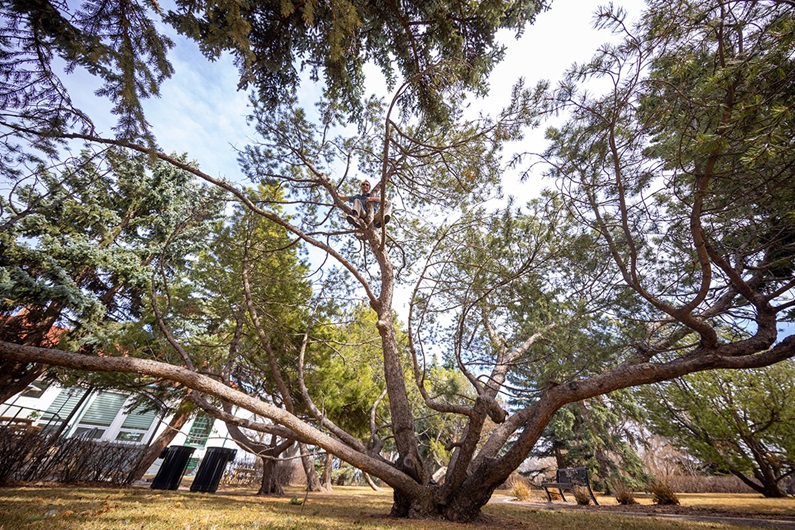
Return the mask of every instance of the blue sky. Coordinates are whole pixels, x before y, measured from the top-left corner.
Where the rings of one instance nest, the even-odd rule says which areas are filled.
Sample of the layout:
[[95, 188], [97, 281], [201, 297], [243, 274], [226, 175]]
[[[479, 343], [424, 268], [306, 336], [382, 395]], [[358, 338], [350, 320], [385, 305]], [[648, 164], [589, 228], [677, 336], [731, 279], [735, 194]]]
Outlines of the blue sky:
[[[245, 122], [248, 111], [247, 94], [237, 90], [238, 73], [229, 56], [211, 63], [201, 55], [196, 44], [169, 32], [177, 44], [169, 56], [176, 73], [161, 86], [161, 97], [145, 102], [147, 116], [160, 146], [167, 152], [187, 153], [208, 174], [240, 181], [236, 149], [242, 149], [254, 135]], [[506, 31], [501, 37], [507, 48], [505, 60], [497, 65], [490, 78], [490, 96], [476, 106], [485, 111], [497, 111], [507, 102], [513, 85], [519, 77], [524, 77], [530, 86], [543, 79], [557, 81], [572, 63], [587, 61], [602, 43], [613, 38], [609, 32], [593, 30], [594, 13], [601, 2], [590, 0], [554, 0], [551, 9], [539, 15], [534, 25], [527, 27], [522, 38], [517, 41], [512, 33]], [[114, 118], [109, 111], [111, 105], [91, 95], [99, 84], [84, 72], [78, 71], [65, 79], [75, 101], [93, 117], [101, 134], [110, 136]], [[544, 184], [539, 177], [520, 184], [514, 175], [506, 175], [505, 191], [526, 200], [534, 196]], [[540, 152], [544, 146], [544, 125], [536, 130], [529, 131], [521, 147]], [[630, 26], [636, 20], [645, 6], [644, 0], [616, 0], [615, 4], [627, 9]], [[380, 73], [373, 67], [367, 90], [388, 98]], [[319, 88], [305, 83], [298, 96], [310, 104], [319, 93]], [[787, 336], [792, 332], [792, 326], [783, 326]]]
[[[228, 56], [211, 63], [201, 55], [196, 44], [169, 32], [177, 44], [169, 57], [176, 73], [161, 86], [161, 97], [145, 102], [147, 116], [161, 148], [168, 152], [187, 152], [206, 173], [239, 181], [240, 173], [236, 160], [236, 149], [242, 149], [253, 135], [246, 123], [247, 95], [237, 89], [238, 72]], [[508, 101], [511, 88], [519, 77], [524, 77], [530, 85], [544, 79], [557, 80], [572, 63], [588, 60], [600, 44], [611, 38], [610, 33], [593, 31], [593, 15], [600, 3], [589, 0], [555, 0], [550, 10], [539, 15], [535, 24], [527, 28], [522, 38], [518, 42], [510, 31], [500, 35], [508, 48], [505, 60], [496, 67], [490, 79], [491, 92], [488, 98], [475, 104], [478, 109], [496, 111]], [[110, 136], [113, 123], [108, 104], [91, 96], [98, 84], [83, 72], [79, 72], [67, 79], [75, 102], [93, 117], [101, 134]], [[373, 68], [369, 77], [368, 92], [388, 97], [380, 72]], [[643, 0], [621, 0], [615, 3], [626, 8], [632, 21], [644, 7]], [[525, 144], [531, 143], [534, 151], [541, 151], [543, 144], [543, 127], [528, 134]], [[319, 90], [307, 82], [298, 94], [310, 105]], [[533, 193], [535, 189], [522, 189], [523, 198]], [[515, 193], [515, 184], [508, 184], [508, 193]], [[538, 188], [531, 183], [522, 186]]]
[[[208, 174], [245, 184], [237, 162], [237, 150], [244, 148], [255, 135], [245, 121], [249, 112], [247, 94], [237, 90], [238, 73], [228, 55], [212, 63], [202, 56], [196, 44], [177, 35], [169, 28], [163, 28], [176, 43], [169, 57], [176, 73], [161, 85], [161, 97], [145, 101], [146, 115], [160, 147], [166, 152], [186, 153]], [[588, 61], [602, 43], [615, 38], [609, 32], [593, 30], [594, 14], [601, 2], [591, 0], [554, 0], [551, 9], [539, 15], [534, 25], [527, 27], [521, 39], [516, 40], [513, 32], [504, 32], [500, 37], [507, 47], [506, 57], [494, 70], [490, 78], [491, 91], [488, 97], [472, 104], [475, 109], [487, 112], [497, 112], [508, 102], [513, 85], [523, 76], [530, 87], [545, 78], [555, 83], [574, 62]], [[92, 96], [99, 84], [85, 72], [78, 71], [65, 80], [78, 107], [88, 111], [101, 135], [112, 136], [113, 118], [108, 103]], [[523, 202], [534, 197], [547, 183], [539, 177], [543, 168], [537, 167], [532, 178], [520, 183], [516, 174], [507, 173], [504, 178], [504, 191]], [[516, 145], [516, 150], [540, 152], [544, 150], [544, 124], [540, 128], [528, 132], [521, 145]], [[385, 98], [390, 98], [379, 70], [370, 68], [367, 91]], [[616, 4], [626, 8], [629, 22], [636, 20], [645, 5], [644, 0], [619, 0]], [[320, 88], [307, 82], [299, 89], [299, 100], [311, 107], [320, 92]], [[395, 307], [405, 307], [406, 296], [398, 296]]]

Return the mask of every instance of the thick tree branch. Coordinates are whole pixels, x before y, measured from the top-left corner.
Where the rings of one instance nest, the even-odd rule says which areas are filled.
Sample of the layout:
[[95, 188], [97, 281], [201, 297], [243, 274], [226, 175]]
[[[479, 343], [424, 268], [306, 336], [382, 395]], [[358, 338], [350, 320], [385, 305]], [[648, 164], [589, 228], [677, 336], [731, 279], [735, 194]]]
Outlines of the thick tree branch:
[[418, 499], [427, 498], [429, 494], [418, 482], [392, 466], [355, 450], [309, 425], [284, 410], [230, 388], [211, 378], [186, 369], [160, 362], [130, 357], [96, 357], [56, 350], [24, 346], [0, 341], [0, 357], [27, 362], [37, 362], [80, 370], [107, 372], [137, 373], [163, 378], [180, 383], [199, 392], [208, 394], [270, 419], [288, 429], [309, 443], [319, 446], [358, 468], [377, 476], [394, 488]]

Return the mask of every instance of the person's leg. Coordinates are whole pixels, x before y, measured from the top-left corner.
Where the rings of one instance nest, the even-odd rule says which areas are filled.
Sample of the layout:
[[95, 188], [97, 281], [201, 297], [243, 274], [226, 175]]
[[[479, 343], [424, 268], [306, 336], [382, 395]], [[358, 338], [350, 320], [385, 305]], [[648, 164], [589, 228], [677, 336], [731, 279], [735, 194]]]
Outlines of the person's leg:
[[365, 206], [361, 200], [359, 199], [355, 199], [353, 204], [353, 208], [356, 212], [359, 217], [363, 219], [366, 218], [366, 213]]
[[358, 216], [361, 220], [365, 218], [365, 212], [362, 203], [360, 199], [355, 199], [352, 206], [354, 211], [353, 215], [350, 214], [346, 215], [346, 219], [349, 223], [358, 228], [360, 226], [359, 222], [354, 218]]
[[391, 217], [392, 210], [392, 206], [389, 201], [385, 200], [383, 208], [379, 208], [379, 204], [377, 202], [375, 206], [376, 207], [375, 224], [376, 228], [380, 228], [383, 222], [384, 224], [388, 223]]
[[372, 203], [374, 214], [373, 219], [374, 217], [374, 224], [376, 228], [381, 228], [382, 224], [382, 219], [381, 212], [380, 203], [376, 202]]
[[384, 224], [388, 223], [391, 218], [392, 210], [392, 205], [389, 200], [384, 200], [383, 207], [383, 212], [382, 216]]

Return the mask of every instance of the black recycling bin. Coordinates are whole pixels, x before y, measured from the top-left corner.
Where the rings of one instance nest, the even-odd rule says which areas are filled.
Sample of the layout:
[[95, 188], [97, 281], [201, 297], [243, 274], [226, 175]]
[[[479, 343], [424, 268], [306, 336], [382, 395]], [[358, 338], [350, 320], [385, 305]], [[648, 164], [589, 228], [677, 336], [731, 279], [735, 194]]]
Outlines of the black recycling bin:
[[236, 449], [217, 447], [212, 447], [207, 449], [204, 459], [200, 463], [198, 470], [190, 489], [191, 492], [204, 492], [215, 493], [228, 463], [233, 460], [236, 454]]
[[172, 490], [177, 490], [191, 456], [195, 449], [194, 447], [182, 446], [174, 446], [165, 448], [161, 455], [165, 459], [158, 471], [151, 485], [151, 489]]

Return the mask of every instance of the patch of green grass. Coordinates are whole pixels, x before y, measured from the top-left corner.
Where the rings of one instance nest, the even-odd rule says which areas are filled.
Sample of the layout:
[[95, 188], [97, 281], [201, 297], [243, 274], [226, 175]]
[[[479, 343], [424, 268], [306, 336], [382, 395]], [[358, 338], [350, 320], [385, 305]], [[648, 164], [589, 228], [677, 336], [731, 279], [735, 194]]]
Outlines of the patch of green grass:
[[238, 530], [325, 530], [348, 529], [376, 530], [511, 529], [556, 530], [563, 528], [587, 528], [591, 530], [612, 530], [617, 528], [636, 530], [682, 530], [690, 528], [730, 529], [737, 530], [736, 526], [667, 521], [585, 511], [555, 511], [531, 508], [503, 502], [495, 502], [485, 508], [483, 520], [470, 524], [458, 524], [434, 520], [423, 521], [394, 519], [387, 517], [392, 501], [390, 491], [376, 492], [366, 488], [336, 487], [334, 493], [324, 494], [312, 493], [304, 505], [290, 504], [293, 497], [303, 500], [304, 492], [297, 488], [289, 488], [283, 497], [262, 497], [239, 491], [230, 491], [213, 494], [159, 491], [134, 488], [121, 490], [84, 487], [17, 487], [0, 489], [0, 530], [36, 529], [57, 530]]

